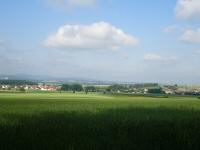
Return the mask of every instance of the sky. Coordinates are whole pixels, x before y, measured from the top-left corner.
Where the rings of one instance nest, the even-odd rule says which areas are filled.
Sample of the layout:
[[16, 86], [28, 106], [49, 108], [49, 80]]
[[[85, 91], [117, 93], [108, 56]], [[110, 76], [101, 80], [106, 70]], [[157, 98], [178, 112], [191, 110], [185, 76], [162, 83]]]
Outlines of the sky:
[[66, 77], [112, 81], [151, 82], [167, 83], [200, 84], [200, 0], [155, 0], [151, 1], [143, 0], [31, 0], [33, 1], [21, 0], [16, 1], [10, 0], [2, 0], [0, 7], [0, 74], [16, 75], [16, 74], [39, 75], [46, 75], [54, 77]]

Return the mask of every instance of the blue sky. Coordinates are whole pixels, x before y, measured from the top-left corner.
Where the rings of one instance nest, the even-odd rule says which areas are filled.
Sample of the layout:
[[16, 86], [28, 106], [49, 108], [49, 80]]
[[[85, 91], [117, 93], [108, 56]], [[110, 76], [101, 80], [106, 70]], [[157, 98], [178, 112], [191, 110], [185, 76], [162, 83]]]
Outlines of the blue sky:
[[200, 70], [199, 66], [200, 62], [200, 4], [199, 0], [170, 0], [172, 1], [160, 0], [149, 1], [143, 0], [69, 0], [35, 0], [31, 1], [23, 0], [14, 1], [8, 0], [2, 0], [0, 7], [0, 74], [19, 74], [46, 75], [60, 77], [75, 77], [105, 80], [147, 82], [176, 83], [200, 83]]

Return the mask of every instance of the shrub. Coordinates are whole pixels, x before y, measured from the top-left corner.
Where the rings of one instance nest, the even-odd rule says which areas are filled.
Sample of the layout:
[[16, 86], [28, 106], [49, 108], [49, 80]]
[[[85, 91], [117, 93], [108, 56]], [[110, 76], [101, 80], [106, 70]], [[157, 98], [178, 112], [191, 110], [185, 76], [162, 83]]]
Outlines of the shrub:
[[170, 96], [167, 95], [163, 96], [163, 98], [170, 98], [168, 97]]
[[19, 90], [21, 92], [25, 92], [25, 89], [22, 87], [20, 87]]

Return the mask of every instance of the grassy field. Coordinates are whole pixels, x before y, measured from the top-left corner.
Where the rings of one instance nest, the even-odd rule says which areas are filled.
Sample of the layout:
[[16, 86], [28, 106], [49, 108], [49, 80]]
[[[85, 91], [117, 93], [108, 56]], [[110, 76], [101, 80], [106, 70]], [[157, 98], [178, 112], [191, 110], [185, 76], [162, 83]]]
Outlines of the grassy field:
[[89, 94], [55, 93], [12, 93], [0, 93], [0, 149], [21, 150], [57, 149], [74, 150], [142, 150], [151, 149], [155, 150], [164, 149], [176, 149], [180, 150], [189, 149], [200, 149], [200, 99], [193, 97], [171, 97], [167, 98], [161, 97], [136, 97], [126, 96]]

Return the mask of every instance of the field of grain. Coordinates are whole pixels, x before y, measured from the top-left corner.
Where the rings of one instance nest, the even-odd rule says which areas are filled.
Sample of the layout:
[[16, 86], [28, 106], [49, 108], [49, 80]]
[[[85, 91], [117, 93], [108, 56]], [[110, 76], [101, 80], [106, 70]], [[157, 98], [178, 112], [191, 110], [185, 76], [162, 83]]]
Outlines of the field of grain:
[[34, 150], [44, 149], [89, 150], [131, 150], [135, 149], [139, 150], [154, 149], [200, 149], [200, 99], [193, 97], [144, 97], [91, 94], [71, 93], [0, 93], [0, 149], [21, 150], [25, 149]]

